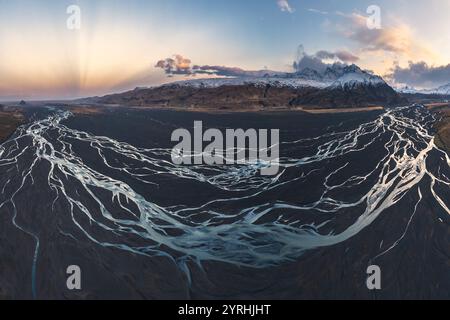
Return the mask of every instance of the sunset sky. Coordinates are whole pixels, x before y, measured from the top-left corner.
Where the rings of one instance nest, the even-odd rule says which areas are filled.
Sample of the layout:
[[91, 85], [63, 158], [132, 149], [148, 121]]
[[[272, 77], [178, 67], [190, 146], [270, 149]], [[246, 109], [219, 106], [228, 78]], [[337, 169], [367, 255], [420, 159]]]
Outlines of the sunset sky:
[[[192, 75], [175, 75], [169, 78], [162, 68], [155, 67], [158, 61], [173, 58], [183, 71], [195, 66], [218, 66], [257, 70], [266, 69], [292, 72], [297, 50], [300, 44], [311, 58], [323, 59], [317, 52], [325, 52], [336, 57], [324, 59], [324, 64], [334, 61], [353, 63], [384, 76], [390, 81], [422, 88], [438, 86], [450, 82], [450, 2], [446, 0], [411, 1], [401, 0], [229, 0], [90, 0], [83, 1], [66, 0], [0, 0], [0, 100], [70, 98], [97, 95], [126, 90], [138, 86], [150, 86], [180, 79], [192, 78]], [[381, 30], [371, 30], [366, 26], [367, 8], [374, 3], [381, 8]], [[68, 5], [77, 4], [81, 10], [81, 30], [69, 30], [66, 23], [69, 16], [66, 12]]]

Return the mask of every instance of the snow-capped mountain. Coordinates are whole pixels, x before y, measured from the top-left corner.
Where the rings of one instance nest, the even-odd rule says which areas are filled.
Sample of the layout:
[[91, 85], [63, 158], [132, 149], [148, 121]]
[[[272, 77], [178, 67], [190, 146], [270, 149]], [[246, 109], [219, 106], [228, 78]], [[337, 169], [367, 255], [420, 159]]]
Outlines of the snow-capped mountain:
[[434, 89], [416, 89], [412, 87], [408, 87], [408, 86], [400, 88], [396, 88], [396, 91], [401, 93], [410, 94], [416, 94], [433, 95], [437, 95], [450, 96], [450, 83], [445, 85], [444, 85]]
[[291, 73], [278, 73], [266, 74], [262, 77], [244, 76], [246, 77], [195, 79], [170, 83], [159, 87], [133, 90], [128, 92], [97, 98], [96, 103], [115, 105], [152, 106], [167, 108], [208, 108], [226, 110], [239, 110], [259, 108], [265, 109], [302, 106], [320, 108], [345, 108], [386, 105], [394, 105], [402, 102], [403, 98], [379, 77], [361, 69], [355, 65], [333, 64], [321, 72], [310, 69], [305, 69], [299, 72]]
[[445, 85], [444, 85], [437, 88], [438, 89], [431, 90], [434, 94], [445, 95], [450, 95], [450, 83]]
[[295, 105], [308, 105], [335, 108], [364, 106], [375, 105], [393, 105], [401, 103], [402, 99], [382, 78], [361, 69], [357, 65], [345, 66], [343, 67], [339, 65], [334, 68], [328, 68], [325, 72], [329, 78], [336, 78], [332, 83], [323, 89], [307, 92], [297, 97], [292, 103]]
[[423, 90], [420, 90], [410, 86], [404, 86], [402, 87], [394, 87], [395, 90], [400, 93], [411, 94], [423, 93]]
[[344, 68], [342, 76], [337, 79], [331, 86], [333, 88], [352, 89], [361, 86], [370, 86], [387, 85], [385, 81], [381, 77], [374, 75], [362, 70], [355, 65], [352, 65]]
[[264, 87], [268, 85], [275, 87], [302, 88], [306, 87], [323, 88], [328, 86], [332, 83], [316, 80], [301, 78], [293, 78], [267, 77], [261, 78], [245, 77], [239, 78], [220, 78], [200, 79], [181, 81], [168, 84], [164, 86], [176, 86], [198, 88], [217, 88], [225, 86], [236, 86], [253, 85], [257, 87]]
[[246, 85], [265, 86], [269, 85], [275, 87], [304, 88], [308, 87], [315, 88], [325, 88], [330, 87], [335, 88], [350, 89], [359, 86], [366, 86], [387, 85], [381, 77], [373, 75], [368, 72], [361, 69], [355, 65], [345, 65], [337, 63], [328, 67], [322, 72], [307, 68], [299, 72], [291, 73], [266, 74], [264, 77], [247, 77], [197, 79], [181, 81], [168, 84], [168, 86], [177, 85], [198, 88], [217, 88], [223, 86], [233, 86]]

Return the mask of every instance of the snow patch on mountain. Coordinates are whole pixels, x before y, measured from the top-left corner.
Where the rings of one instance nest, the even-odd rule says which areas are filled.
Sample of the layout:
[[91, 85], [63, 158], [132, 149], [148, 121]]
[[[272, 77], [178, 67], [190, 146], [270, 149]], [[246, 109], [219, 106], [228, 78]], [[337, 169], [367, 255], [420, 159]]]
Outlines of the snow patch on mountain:
[[404, 86], [402, 87], [394, 87], [394, 91], [395, 90], [399, 93], [412, 94], [423, 93], [423, 90], [420, 90], [413, 87], [408, 86]]
[[357, 67], [353, 65], [347, 68], [342, 76], [334, 82], [331, 86], [332, 88], [353, 89], [360, 86], [371, 86], [386, 85], [386, 83], [381, 77], [374, 75], [362, 70]]
[[450, 96], [450, 84], [446, 84], [437, 88], [431, 89], [416, 89], [412, 87], [407, 86], [399, 88], [395, 88], [396, 91], [401, 93], [410, 94], [416, 94], [435, 95], [439, 95]]
[[216, 88], [224, 86], [233, 86], [252, 85], [260, 87], [269, 85], [273, 87], [277, 87], [302, 88], [306, 87], [325, 88], [331, 84], [331, 82], [327, 82], [300, 78], [255, 78], [251, 77], [249, 78], [220, 78], [200, 79], [181, 81], [168, 84], [167, 86], [171, 86], [176, 85], [197, 88]]
[[450, 84], [446, 84], [446, 85], [441, 86], [436, 89], [432, 90], [431, 90], [434, 94], [445, 95], [450, 95]]

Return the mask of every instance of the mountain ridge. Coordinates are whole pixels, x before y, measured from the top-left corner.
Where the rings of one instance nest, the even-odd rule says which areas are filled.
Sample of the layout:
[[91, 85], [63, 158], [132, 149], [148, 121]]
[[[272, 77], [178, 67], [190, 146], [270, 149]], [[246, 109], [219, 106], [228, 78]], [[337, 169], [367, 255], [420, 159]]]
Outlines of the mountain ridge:
[[345, 65], [337, 63], [329, 66], [321, 72], [307, 68], [299, 72], [291, 73], [278, 73], [270, 72], [261, 77], [214, 78], [179, 81], [152, 88], [137, 88], [127, 92], [78, 100], [79, 102], [140, 107], [186, 108], [233, 110], [290, 108], [306, 107], [311, 108], [355, 108], [368, 106], [397, 104], [403, 101], [399, 94], [393, 89], [380, 77], [363, 70], [355, 65]]

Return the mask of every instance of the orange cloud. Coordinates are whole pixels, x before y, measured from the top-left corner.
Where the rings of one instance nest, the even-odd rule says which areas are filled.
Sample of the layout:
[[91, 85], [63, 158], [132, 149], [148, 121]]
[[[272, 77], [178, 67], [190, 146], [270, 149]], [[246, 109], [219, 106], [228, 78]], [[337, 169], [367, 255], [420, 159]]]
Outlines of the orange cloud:
[[190, 74], [192, 73], [191, 69], [191, 65], [192, 61], [190, 59], [184, 58], [182, 55], [178, 54], [171, 58], [167, 58], [163, 60], [159, 60], [155, 66], [156, 68], [160, 68], [164, 70], [167, 74], [171, 75], [178, 74]]
[[399, 24], [395, 26], [386, 27], [379, 29], [369, 29], [367, 26], [367, 17], [354, 13], [349, 18], [351, 22], [350, 27], [344, 31], [344, 35], [348, 38], [353, 40], [364, 46], [364, 50], [383, 50], [396, 53], [410, 53], [417, 45], [410, 29], [406, 24]]
[[337, 25], [338, 32], [346, 38], [351, 40], [359, 46], [361, 60], [369, 64], [379, 72], [386, 71], [396, 62], [402, 64], [406, 64], [410, 61], [429, 61], [433, 62], [440, 61], [440, 55], [433, 50], [426, 42], [419, 39], [412, 28], [408, 25], [399, 21], [393, 21], [390, 25], [384, 24], [381, 29], [370, 29], [367, 25], [367, 17], [363, 15], [355, 13], [348, 15], [340, 13], [339, 15], [345, 19], [345, 23]]

